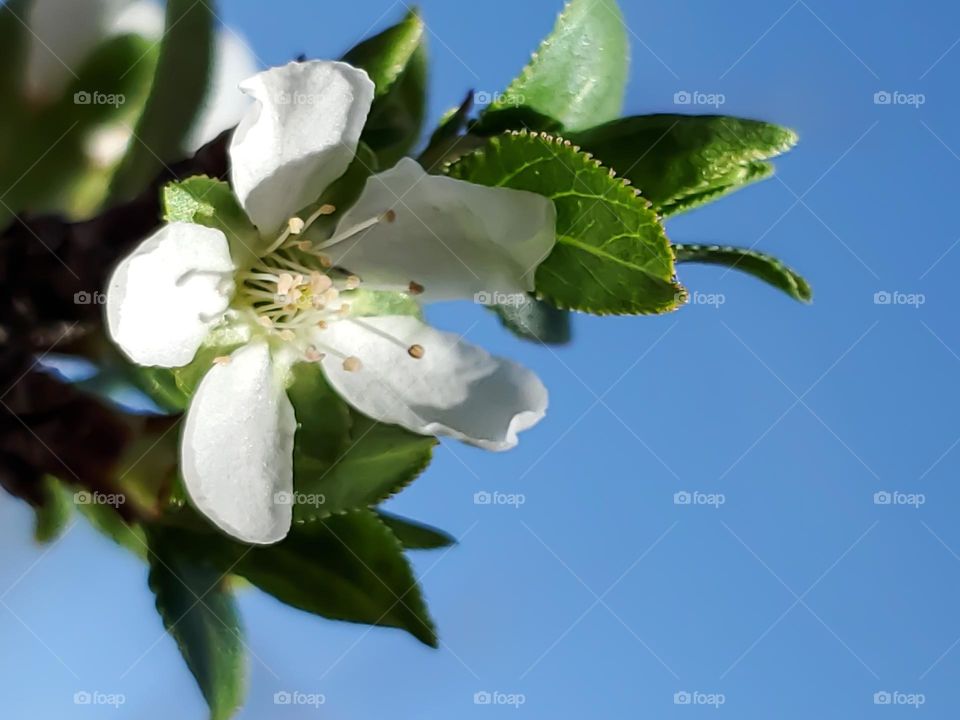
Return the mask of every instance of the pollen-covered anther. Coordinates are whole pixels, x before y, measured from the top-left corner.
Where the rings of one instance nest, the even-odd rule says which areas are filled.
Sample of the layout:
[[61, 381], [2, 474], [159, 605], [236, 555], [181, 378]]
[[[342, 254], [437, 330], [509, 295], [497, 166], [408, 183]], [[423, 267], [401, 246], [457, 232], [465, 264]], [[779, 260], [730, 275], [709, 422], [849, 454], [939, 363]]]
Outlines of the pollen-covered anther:
[[321, 295], [332, 287], [332, 281], [327, 275], [314, 271], [310, 277], [310, 287], [311, 293], [315, 296]]
[[231, 356], [219, 356], [214, 358], [212, 362], [213, 365], [221, 366], [225, 366], [230, 364], [231, 360]]
[[317, 211], [319, 215], [330, 215], [336, 212], [336, 207], [331, 204], [324, 204]]
[[278, 278], [277, 283], [277, 294], [283, 296], [288, 296], [291, 290], [303, 284], [303, 276], [299, 274], [295, 276], [289, 273], [281, 273]]
[[328, 328], [328, 324], [326, 320], [320, 320], [316, 323], [316, 327], [321, 330], [324, 330]]
[[279, 332], [279, 337], [283, 340], [287, 342], [292, 342], [296, 340], [296, 334], [292, 330], [286, 329]]
[[345, 286], [347, 290], [353, 290], [358, 289], [361, 283], [361, 279], [356, 275], [351, 275], [346, 278], [345, 282]]
[[382, 217], [386, 222], [391, 223], [395, 222], [397, 218], [397, 214], [395, 210], [389, 209], [384, 213]]
[[410, 281], [408, 288], [409, 293], [413, 295], [418, 295], [422, 294], [425, 290], [424, 286], [414, 281]]
[[425, 350], [423, 346], [418, 344], [414, 344], [409, 347], [407, 351], [410, 357], [418, 360], [423, 358], [425, 354]]
[[343, 369], [348, 372], [357, 372], [362, 369], [362, 362], [357, 356], [351, 356], [344, 359], [342, 365]]
[[305, 221], [298, 217], [293, 217], [288, 220], [288, 232], [293, 235], [298, 235], [302, 233], [306, 226]]
[[311, 345], [306, 348], [304, 355], [308, 362], [318, 362], [325, 357], [325, 353], [320, 352], [315, 346]]

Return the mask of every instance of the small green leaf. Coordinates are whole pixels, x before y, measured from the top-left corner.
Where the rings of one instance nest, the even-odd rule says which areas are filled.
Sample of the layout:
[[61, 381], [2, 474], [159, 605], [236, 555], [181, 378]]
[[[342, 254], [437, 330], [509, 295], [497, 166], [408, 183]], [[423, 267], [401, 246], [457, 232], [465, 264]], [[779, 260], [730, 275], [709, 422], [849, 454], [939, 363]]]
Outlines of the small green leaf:
[[110, 194], [117, 200], [135, 195], [155, 176], [165, 162], [179, 159], [184, 153], [184, 143], [201, 108], [209, 86], [216, 35], [214, 1], [198, 2], [194, 0], [167, 0], [166, 23], [151, 92], [135, 132], [136, 136], [125, 159], [114, 176]]
[[601, 315], [661, 313], [675, 308], [684, 301], [684, 290], [674, 280], [673, 256], [661, 224], [646, 202], [613, 173], [566, 142], [536, 133], [517, 133], [492, 138], [483, 149], [460, 160], [446, 168], [449, 176], [485, 185], [537, 192], [553, 200], [557, 210], [557, 243], [551, 255], [537, 268], [536, 293], [557, 307]]
[[373, 37], [362, 42], [344, 54], [343, 61], [366, 71], [376, 86], [375, 98], [381, 98], [389, 94], [408, 67], [414, 55], [422, 43], [425, 28], [422, 20], [416, 10], [410, 10], [402, 21]]
[[684, 196], [658, 208], [661, 216], [665, 218], [695, 209], [700, 206], [714, 202], [749, 185], [770, 178], [776, 170], [771, 162], [758, 161], [750, 163], [718, 182], [715, 186]]
[[[377, 505], [406, 487], [424, 471], [431, 461], [435, 438], [415, 434], [397, 426], [380, 423], [351, 410], [348, 423], [349, 431], [345, 449], [337, 453], [324, 455], [305, 446], [314, 432], [305, 421], [301, 429], [305, 433], [304, 447], [299, 445], [294, 457], [295, 486], [297, 503], [294, 507], [294, 523], [308, 524], [334, 513]], [[342, 401], [334, 395], [327, 407], [336, 407]]]
[[491, 308], [500, 317], [502, 324], [519, 337], [549, 345], [562, 345], [571, 341], [571, 320], [569, 311], [559, 309], [534, 297], [529, 297], [526, 303], [511, 305], [497, 305]]
[[168, 222], [184, 222], [195, 223], [222, 231], [227, 237], [235, 262], [252, 261], [264, 242], [240, 205], [230, 185], [223, 181], [203, 176], [195, 176], [183, 181], [168, 183], [163, 190], [164, 219]]
[[570, 140], [628, 178], [654, 206], [664, 214], [673, 214], [697, 206], [769, 175], [772, 169], [765, 161], [786, 152], [797, 143], [797, 135], [792, 130], [764, 122], [723, 116], [659, 114], [625, 118], [568, 136]]
[[331, 619], [404, 629], [430, 647], [437, 647], [437, 636], [416, 579], [403, 553], [401, 544], [390, 530], [371, 510], [356, 510], [303, 526], [295, 527], [284, 541], [274, 546], [253, 548], [228, 541], [220, 536], [203, 536], [196, 539], [197, 552], [213, 552], [219, 555], [221, 564], [286, 604]]
[[305, 493], [309, 484], [300, 481], [304, 472], [301, 465], [317, 461], [311, 459], [319, 458], [325, 461], [335, 462], [349, 447], [352, 418], [349, 407], [329, 385], [319, 365], [315, 363], [299, 363], [292, 368], [292, 382], [287, 389], [287, 394], [293, 406], [298, 425], [294, 447], [297, 489], [299, 493]]
[[620, 10], [615, 0], [571, 0], [559, 17], [553, 31], [544, 41], [520, 76], [511, 83], [506, 92], [496, 98], [483, 117], [482, 124], [493, 123], [495, 114], [523, 107], [557, 121], [568, 130], [578, 130], [617, 118], [621, 112], [629, 69], [629, 48], [626, 27]]
[[72, 516], [73, 504], [70, 496], [59, 480], [52, 476], [46, 475], [42, 480], [43, 503], [35, 508], [35, 523], [34, 536], [36, 541], [40, 543], [48, 543], [58, 538], [67, 526]]
[[176, 641], [183, 657], [194, 676], [209, 706], [211, 720], [228, 720], [237, 712], [245, 696], [246, 656], [238, 610], [222, 570], [198, 558], [200, 554], [183, 547], [178, 540], [168, 538], [168, 533], [177, 532], [155, 528], [149, 533], [150, 557], [149, 585], [156, 597], [156, 606], [165, 627]]
[[381, 521], [388, 526], [406, 550], [429, 550], [446, 548], [457, 544], [457, 540], [446, 532], [422, 523], [416, 522], [378, 509], [377, 514]]
[[101, 504], [81, 504], [76, 506], [79, 512], [90, 524], [96, 530], [144, 560], [147, 556], [147, 540], [143, 529], [137, 525], [128, 525], [112, 507]]
[[382, 168], [386, 169], [392, 166], [412, 148], [419, 139], [426, 111], [427, 62], [424, 35], [425, 27], [418, 13], [412, 9], [401, 22], [356, 46], [345, 54], [343, 61], [367, 71], [376, 86], [375, 99], [362, 138], [376, 153]]
[[804, 302], [810, 302], [812, 298], [812, 289], [806, 280], [799, 274], [774, 257], [751, 249], [724, 246], [706, 245], [676, 244], [674, 248], [678, 263], [698, 263], [718, 265], [742, 271], [780, 289], [795, 299]]
[[469, 123], [469, 116], [473, 106], [473, 93], [471, 90], [460, 105], [447, 111], [431, 136], [426, 148], [416, 160], [430, 173], [437, 173], [443, 165], [482, 145], [483, 139], [463, 135]]

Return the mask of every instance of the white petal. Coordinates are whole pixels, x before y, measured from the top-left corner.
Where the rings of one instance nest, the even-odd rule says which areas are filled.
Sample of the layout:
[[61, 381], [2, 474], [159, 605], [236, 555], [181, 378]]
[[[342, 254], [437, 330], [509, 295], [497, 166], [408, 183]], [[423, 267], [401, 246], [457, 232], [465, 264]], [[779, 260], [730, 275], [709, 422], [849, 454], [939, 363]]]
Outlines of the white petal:
[[535, 270], [549, 254], [555, 243], [556, 212], [550, 199], [530, 192], [486, 187], [446, 177], [429, 175], [414, 160], [404, 159], [389, 171], [371, 177], [360, 199], [339, 223], [338, 234], [392, 208], [396, 214], [395, 221], [380, 223], [351, 239], [333, 246], [327, 251], [335, 263], [360, 276], [367, 287], [385, 289], [404, 289], [412, 280], [426, 288], [423, 300], [474, 299], [476, 295], [520, 294], [533, 290]]
[[99, 44], [111, 36], [132, 32], [150, 37], [160, 37], [164, 26], [163, 13], [153, 2], [124, 0], [33, 0], [24, 19], [31, 31], [26, 70], [26, 89], [30, 97], [39, 100], [55, 100], [79, 70], [84, 61]]
[[225, 235], [218, 230], [189, 223], [171, 223], [144, 241], [116, 268], [109, 282], [106, 303], [108, 329], [112, 338], [135, 363], [148, 366], [178, 367], [188, 364], [208, 333], [221, 319], [228, 306], [233, 290], [231, 274], [234, 269]]
[[186, 142], [186, 149], [193, 152], [217, 137], [220, 133], [238, 124], [251, 104], [251, 99], [238, 89], [240, 82], [257, 72], [258, 67], [255, 57], [243, 39], [233, 29], [225, 28], [218, 32], [210, 86], [204, 104]]
[[280, 371], [273, 363], [266, 342], [259, 341], [235, 351], [227, 364], [213, 366], [201, 382], [187, 412], [181, 443], [181, 466], [186, 488], [195, 506], [223, 531], [249, 544], [271, 544], [283, 539], [291, 526], [293, 477], [292, 462], [296, 423], [293, 408], [286, 394]]
[[318, 199], [327, 186], [343, 174], [353, 159], [374, 96], [374, 85], [365, 72], [339, 62], [313, 61], [273, 68], [249, 78], [239, 87], [257, 101], [244, 117], [234, 134], [230, 149], [233, 185], [249, 216], [264, 234], [272, 233], [298, 211]]
[[[363, 367], [354, 373], [344, 370], [342, 360], [329, 353], [321, 362], [331, 384], [344, 399], [360, 411], [380, 421], [400, 425], [414, 432], [427, 435], [447, 435], [489, 450], [506, 450], [518, 444], [517, 433], [533, 426], [544, 416], [547, 405], [547, 391], [534, 373], [511, 361], [491, 356], [482, 349], [462, 342], [457, 335], [436, 330], [409, 316], [383, 316], [336, 322], [316, 334], [317, 343], [360, 360]], [[420, 360], [408, 355], [407, 347], [421, 345], [425, 353]]]

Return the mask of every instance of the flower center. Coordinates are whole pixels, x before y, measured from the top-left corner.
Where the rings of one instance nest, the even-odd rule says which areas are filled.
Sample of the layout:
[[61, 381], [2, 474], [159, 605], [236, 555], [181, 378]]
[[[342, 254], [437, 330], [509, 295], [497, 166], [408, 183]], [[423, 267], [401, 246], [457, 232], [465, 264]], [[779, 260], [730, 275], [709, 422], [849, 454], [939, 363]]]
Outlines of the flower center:
[[[307, 362], [316, 362], [329, 355], [339, 358], [345, 370], [355, 372], [363, 369], [362, 361], [355, 356], [345, 354], [317, 340], [318, 332], [326, 329], [333, 323], [346, 320], [380, 335], [376, 329], [359, 319], [350, 317], [349, 292], [361, 287], [362, 279], [345, 269], [335, 266], [324, 250], [349, 239], [382, 222], [393, 222], [397, 216], [392, 209], [320, 242], [312, 242], [302, 238], [303, 233], [320, 217], [335, 212], [334, 206], [325, 204], [305, 220], [295, 217], [290, 219], [284, 230], [252, 267], [237, 273], [236, 279], [238, 307], [253, 312], [257, 323], [271, 335], [297, 346]], [[407, 347], [391, 336], [390, 341], [401, 346], [412, 358], [419, 359], [424, 356], [424, 349], [418, 345]], [[409, 289], [413, 295], [423, 291], [421, 285], [411, 282]]]

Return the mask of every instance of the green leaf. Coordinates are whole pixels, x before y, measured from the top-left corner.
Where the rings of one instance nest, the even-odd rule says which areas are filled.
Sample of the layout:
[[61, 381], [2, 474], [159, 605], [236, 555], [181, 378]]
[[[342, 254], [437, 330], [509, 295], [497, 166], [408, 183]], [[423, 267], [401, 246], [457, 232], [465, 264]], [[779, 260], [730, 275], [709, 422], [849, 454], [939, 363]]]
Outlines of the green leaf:
[[426, 111], [427, 61], [425, 47], [425, 26], [418, 13], [412, 9], [401, 22], [358, 45], [346, 53], [342, 60], [367, 71], [376, 86], [375, 98], [362, 138], [376, 153], [383, 169], [389, 168], [408, 152], [419, 139]]
[[91, 526], [99, 532], [144, 560], [147, 556], [147, 541], [145, 533], [141, 527], [126, 524], [117, 512], [110, 506], [99, 504], [81, 504], [76, 506], [80, 514], [84, 516]]
[[168, 540], [168, 532], [158, 528], [150, 531], [150, 559], [149, 585], [156, 597], [156, 606], [165, 627], [176, 641], [183, 657], [194, 676], [209, 706], [211, 720], [229, 720], [242, 704], [245, 694], [246, 658], [241, 625], [237, 608], [222, 571], [215, 566], [198, 559], [199, 554], [182, 547], [176, 540]]
[[553, 31], [544, 41], [520, 76], [514, 80], [503, 94], [497, 97], [482, 118], [482, 124], [493, 123], [495, 114], [525, 108], [557, 121], [568, 130], [582, 129], [616, 118], [621, 112], [629, 70], [629, 48], [626, 27], [620, 10], [615, 0], [571, 0], [559, 17]]
[[377, 514], [381, 521], [388, 526], [406, 550], [428, 550], [446, 548], [457, 544], [457, 540], [446, 532], [422, 523], [416, 522], [378, 509]]
[[221, 564], [286, 604], [331, 619], [404, 629], [430, 647], [437, 647], [437, 636], [416, 579], [403, 553], [401, 544], [388, 527], [370, 510], [355, 510], [304, 526], [295, 527], [284, 541], [274, 546], [252, 548], [222, 539], [202, 537], [196, 540], [197, 552], [214, 552], [219, 555]]
[[449, 176], [481, 184], [530, 191], [552, 198], [557, 210], [557, 243], [551, 255], [536, 269], [536, 293], [561, 309], [577, 310], [600, 315], [661, 313], [675, 308], [684, 301], [684, 290], [674, 280], [673, 256], [661, 224], [646, 202], [608, 169], [562, 140], [535, 133], [522, 132], [492, 138], [484, 149], [465, 157], [446, 168]]
[[48, 475], [42, 478], [42, 486], [43, 501], [41, 505], [35, 508], [35, 523], [34, 536], [36, 541], [40, 543], [48, 543], [58, 538], [62, 533], [71, 519], [73, 506], [70, 496], [59, 480], [52, 476]]
[[752, 184], [769, 178], [774, 174], [775, 170], [773, 163], [762, 161], [750, 163], [710, 188], [684, 196], [658, 208], [661, 216], [665, 218], [695, 209], [703, 205], [711, 203]]
[[203, 176], [195, 176], [183, 181], [168, 183], [163, 190], [164, 219], [168, 222], [189, 222], [221, 230], [227, 237], [235, 262], [242, 263], [248, 260], [252, 262], [264, 242], [244, 211], [231, 187], [227, 182]]
[[111, 197], [116, 200], [136, 195], [159, 171], [163, 164], [183, 157], [185, 141], [202, 106], [210, 81], [216, 35], [214, 1], [198, 2], [194, 0], [168, 0], [164, 34], [150, 95], [135, 131], [136, 136], [125, 159], [114, 176], [111, 186]]
[[473, 106], [473, 92], [470, 91], [460, 106], [448, 110], [441, 119], [436, 129], [431, 136], [426, 148], [416, 160], [430, 173], [437, 173], [445, 163], [450, 162], [483, 144], [483, 139], [463, 135], [469, 123], [469, 116]]
[[549, 345], [562, 345], [571, 341], [571, 319], [568, 311], [559, 309], [543, 301], [530, 296], [526, 303], [513, 305], [496, 305], [491, 308], [500, 318], [503, 325], [519, 337]]
[[674, 246], [678, 263], [698, 263], [718, 265], [742, 271], [780, 289], [795, 299], [804, 302], [810, 302], [812, 298], [812, 289], [806, 280], [799, 274], [774, 257], [751, 249], [711, 245], [678, 244]]
[[[348, 421], [343, 422], [341, 414], [347, 407], [331, 390], [329, 396], [316, 404], [325, 408], [338, 419], [325, 421], [305, 417], [301, 426], [302, 440], [298, 434], [294, 458], [295, 496], [294, 523], [308, 524], [335, 513], [376, 505], [405, 488], [429, 466], [437, 439], [412, 433], [398, 426], [383, 424], [350, 409]], [[348, 429], [346, 443], [335, 452], [328, 451], [339, 443], [341, 430], [345, 425]], [[324, 427], [325, 442], [317, 441], [317, 426]], [[296, 413], [304, 403], [291, 394]], [[314, 414], [324, 411], [316, 408]]]
[[791, 130], [765, 122], [724, 116], [659, 114], [626, 118], [568, 136], [570, 140], [629, 179], [654, 206], [664, 214], [673, 214], [700, 205], [769, 175], [773, 169], [766, 161], [787, 151], [797, 143], [797, 135]]

